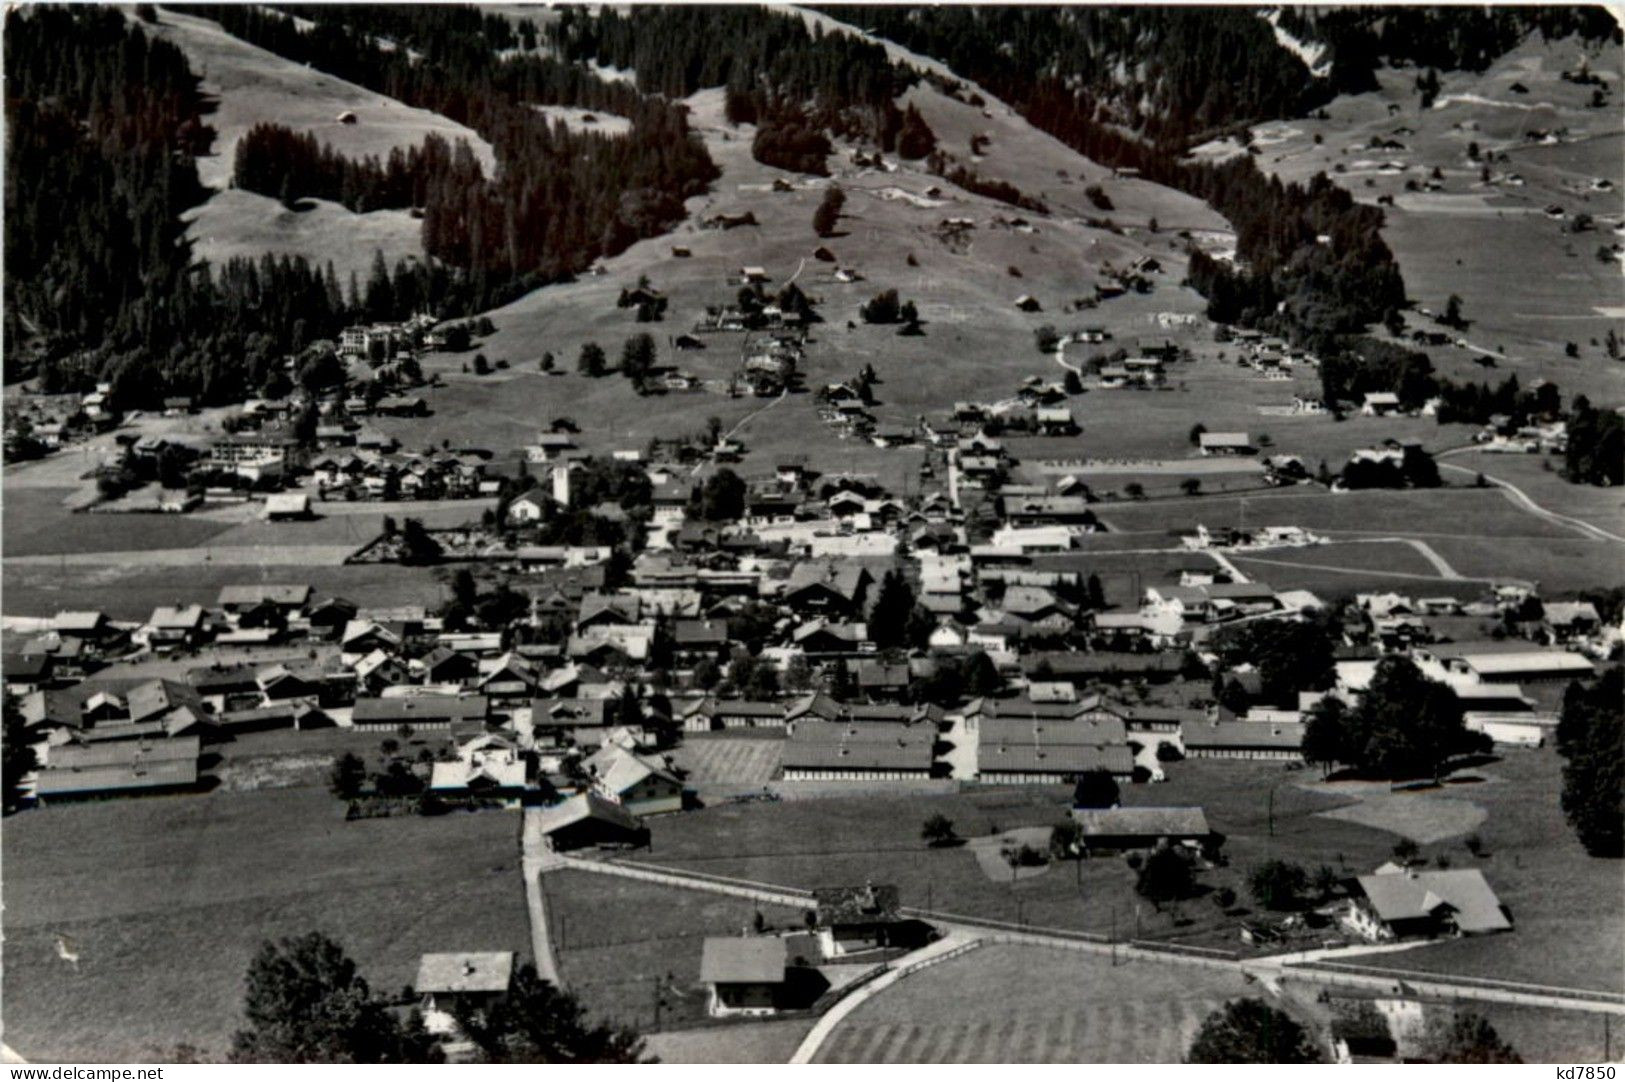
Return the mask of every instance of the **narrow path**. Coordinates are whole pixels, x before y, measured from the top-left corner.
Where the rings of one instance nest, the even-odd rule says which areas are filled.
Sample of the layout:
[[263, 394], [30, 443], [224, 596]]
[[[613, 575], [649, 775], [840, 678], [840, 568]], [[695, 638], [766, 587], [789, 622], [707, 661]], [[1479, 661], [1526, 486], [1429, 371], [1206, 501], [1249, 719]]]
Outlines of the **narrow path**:
[[[718, 440], [731, 438], [753, 420], [768, 410], [782, 402], [788, 395], [788, 389], [784, 389], [771, 401], [747, 414], [734, 425], [720, 436]], [[695, 476], [708, 463], [704, 459], [691, 470], [691, 476]]]
[[1589, 540], [1610, 541], [1625, 544], [1625, 536], [1612, 533], [1581, 519], [1550, 510], [1538, 504], [1521, 489], [1511, 483], [1476, 470], [1441, 462], [1439, 468], [1474, 475], [1482, 475], [1491, 484], [1499, 489], [1506, 498], [1519, 508], [1549, 522], [1575, 529]]
[[539, 809], [525, 809], [523, 813], [521, 840], [521, 865], [529, 916], [534, 964], [540, 978], [562, 988], [556, 957], [551, 943], [548, 920], [540, 878], [543, 873], [564, 866], [564, 860], [548, 846], [542, 833]]

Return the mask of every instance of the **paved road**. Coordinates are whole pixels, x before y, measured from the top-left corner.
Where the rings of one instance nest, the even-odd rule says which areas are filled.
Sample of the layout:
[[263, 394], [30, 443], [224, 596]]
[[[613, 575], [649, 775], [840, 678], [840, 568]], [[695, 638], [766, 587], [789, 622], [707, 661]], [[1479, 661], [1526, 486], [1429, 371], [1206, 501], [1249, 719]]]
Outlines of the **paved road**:
[[1574, 529], [1587, 539], [1625, 543], [1625, 537], [1608, 531], [1581, 519], [1549, 510], [1538, 504], [1521, 489], [1511, 483], [1478, 470], [1443, 462], [1439, 463], [1441, 469], [1474, 475], [1482, 475], [1491, 484], [1498, 488], [1514, 505], [1527, 512], [1554, 524]]
[[539, 809], [526, 809], [523, 813], [521, 844], [521, 863], [531, 930], [532, 951], [536, 969], [540, 978], [562, 988], [556, 959], [551, 942], [544, 898], [540, 878], [543, 873], [563, 866], [564, 860], [548, 847], [542, 833]]
[[[1538, 991], [1520, 991], [1513, 987], [1464, 982], [1476, 979], [1445, 974], [1428, 977], [1413, 973], [1389, 976], [1316, 968], [1316, 963], [1357, 952], [1353, 949], [1237, 959], [1103, 942], [1036, 928], [1015, 929], [1002, 922], [981, 923], [969, 918], [937, 918], [930, 919], [959, 945], [977, 940], [1028, 943], [1147, 962], [1233, 970], [1262, 981], [1330, 984], [1437, 999], [1469, 999], [1625, 1016], [1625, 999], [1599, 1000], [1592, 991], [1551, 986]], [[560, 857], [565, 864], [633, 878], [661, 881], [691, 889], [741, 896], [773, 895], [792, 904], [804, 893], [764, 883], [696, 877], [678, 869], [663, 868], [655, 871], [626, 864]]]

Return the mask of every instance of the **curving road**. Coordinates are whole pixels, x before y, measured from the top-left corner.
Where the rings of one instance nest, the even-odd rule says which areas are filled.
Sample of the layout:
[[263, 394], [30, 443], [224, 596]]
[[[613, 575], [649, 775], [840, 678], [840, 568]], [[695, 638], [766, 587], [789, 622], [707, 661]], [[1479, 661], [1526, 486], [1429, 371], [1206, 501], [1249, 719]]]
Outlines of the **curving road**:
[[[1552, 511], [1539, 505], [1521, 489], [1509, 482], [1482, 472], [1440, 461], [1439, 468], [1474, 475], [1482, 475], [1491, 484], [1501, 490], [1504, 496], [1520, 509], [1554, 524], [1574, 529], [1590, 540], [1608, 541], [1625, 544], [1625, 537], [1608, 531], [1578, 518]], [[1450, 454], [1457, 452], [1444, 452]]]

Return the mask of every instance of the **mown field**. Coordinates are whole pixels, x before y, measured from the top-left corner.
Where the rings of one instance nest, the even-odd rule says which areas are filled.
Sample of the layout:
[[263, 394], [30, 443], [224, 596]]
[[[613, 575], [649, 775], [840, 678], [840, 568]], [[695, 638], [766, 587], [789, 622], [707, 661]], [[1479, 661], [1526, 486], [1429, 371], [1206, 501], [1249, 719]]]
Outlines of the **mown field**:
[[553, 946], [559, 962], [561, 980], [595, 1016], [642, 1030], [677, 1026], [706, 1017], [706, 990], [698, 980], [702, 945], [706, 936], [735, 936], [752, 927], [757, 911], [774, 928], [802, 928], [804, 915], [802, 910], [758, 904], [744, 899], [589, 872], [566, 870], [546, 873], [542, 878]]
[[766, 1064], [787, 1063], [815, 1023], [813, 1019], [798, 1018], [721, 1026], [710, 1026], [687, 1030], [673, 1030], [650, 1034], [647, 1039], [647, 1051], [664, 1063], [683, 1063], [704, 1064], [737, 1063]]
[[[528, 960], [530, 940], [518, 862], [517, 817], [499, 813], [344, 823], [340, 804], [323, 788], [313, 787], [60, 806], [28, 812], [6, 820], [6, 1042], [30, 1061], [146, 1061], [169, 1059], [176, 1044], [191, 1043], [212, 1059], [223, 1056], [240, 1018], [243, 975], [262, 941], [320, 930], [343, 944], [375, 989], [391, 994], [412, 980], [422, 952], [451, 950], [514, 950]], [[76, 971], [56, 955], [54, 936], [69, 936], [81, 957]]]
[[203, 544], [227, 530], [229, 525], [183, 515], [74, 513], [61, 504], [69, 489], [20, 487], [7, 485], [4, 492], [4, 524], [0, 536], [6, 557], [180, 548]]
[[814, 1058], [819, 1063], [1178, 1063], [1203, 1019], [1227, 999], [1256, 993], [1240, 975], [1180, 965], [1139, 962], [1114, 967], [1110, 958], [1066, 950], [1010, 945], [989, 945], [906, 978], [858, 1008], [836, 1028]]
[[296, 581], [309, 583], [316, 592], [342, 595], [365, 607], [438, 604], [447, 594], [432, 569], [394, 565], [317, 566], [201, 563], [187, 567], [135, 567], [105, 564], [58, 566], [48, 563], [3, 567], [3, 588], [7, 615], [47, 616], [63, 609], [100, 609], [116, 620], [145, 620], [157, 605], [214, 604], [223, 585]]

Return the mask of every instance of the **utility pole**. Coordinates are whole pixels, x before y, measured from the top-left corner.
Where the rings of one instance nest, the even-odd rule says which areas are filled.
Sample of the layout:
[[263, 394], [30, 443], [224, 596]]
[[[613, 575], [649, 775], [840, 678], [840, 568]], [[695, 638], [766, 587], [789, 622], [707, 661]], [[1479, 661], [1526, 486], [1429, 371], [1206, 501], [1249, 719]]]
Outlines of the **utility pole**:
[[661, 997], [660, 978], [658, 975], [653, 978], [653, 1013], [654, 1023], [653, 1028], [657, 1030], [659, 1029], [661, 1018]]

